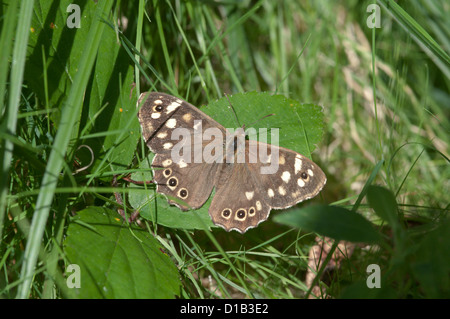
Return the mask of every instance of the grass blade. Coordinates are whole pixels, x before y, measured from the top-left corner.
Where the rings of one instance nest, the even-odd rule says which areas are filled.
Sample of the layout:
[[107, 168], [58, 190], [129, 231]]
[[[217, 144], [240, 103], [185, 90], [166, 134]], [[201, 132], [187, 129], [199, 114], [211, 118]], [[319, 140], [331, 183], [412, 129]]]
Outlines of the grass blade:
[[[14, 31], [16, 28], [16, 18], [18, 6], [13, 0], [9, 6], [3, 26], [0, 38], [0, 46], [2, 49], [0, 53], [0, 83], [0, 114], [3, 114], [4, 105], [3, 104], [3, 100], [6, 90], [6, 81], [9, 69], [8, 64], [13, 43]], [[12, 156], [13, 142], [0, 138], [0, 168], [3, 174], [0, 174], [0, 237], [2, 239], [4, 215], [5, 217], [6, 196], [8, 189], [7, 185], [9, 178], [9, 174], [8, 174]], [[15, 131], [17, 117], [15, 120], [8, 117], [12, 116], [16, 116], [19, 103], [8, 103], [7, 118], [6, 123], [2, 122], [1, 128], [2, 132], [0, 133], [13, 134]], [[16, 78], [10, 87], [16, 85], [15, 92], [19, 87], [19, 93], [22, 83], [21, 79], [19, 84]], [[20, 66], [16, 63], [15, 70]], [[14, 74], [22, 74], [16, 71]], [[6, 132], [2, 129], [6, 126]], [[19, 45], [17, 41], [15, 45]], [[23, 71], [23, 64], [21, 64], [22, 68]]]
[[17, 297], [24, 298], [28, 296], [42, 238], [61, 169], [63, 166], [64, 158], [74, 125], [78, 118], [74, 115], [80, 114], [84, 94], [92, 69], [105, 25], [100, 19], [102, 15], [107, 15], [112, 7], [113, 1], [100, 1], [96, 12], [97, 18], [93, 23], [86, 45], [86, 49], [83, 53], [79, 66], [79, 70], [75, 77], [72, 87], [67, 100], [62, 110], [61, 120], [59, 126], [60, 128], [57, 133], [52, 150], [42, 182], [42, 186], [37, 201], [30, 231], [29, 239], [26, 246], [24, 260], [22, 265], [21, 276], [22, 282], [19, 287]]
[[[10, 78], [9, 102], [6, 114], [6, 122], [3, 123], [7, 134], [15, 135], [16, 129], [18, 112], [26, 58], [26, 52], [33, 6], [33, 1], [27, 1], [21, 3], [19, 15], [21, 17], [18, 21], [17, 30], [14, 41], [13, 55], [12, 60], [16, 62], [12, 64]], [[0, 178], [0, 239], [2, 234], [6, 202], [6, 197], [8, 190], [7, 184], [10, 176], [9, 173], [11, 161], [13, 154], [13, 142], [8, 139], [0, 140], [0, 150], [3, 154], [0, 155], [0, 167], [1, 171]], [[10, 47], [9, 42], [11, 43], [15, 20], [14, 17], [9, 19], [9, 15], [15, 15], [17, 11], [15, 1], [10, 6], [5, 23], [5, 29], [3, 29], [0, 43], [5, 51], [0, 57], [8, 62]], [[1, 62], [0, 66], [3, 74], [0, 80], [0, 113], [1, 114], [3, 110], [2, 103], [3, 102], [4, 86], [8, 68], [3, 68], [5, 62]]]
[[400, 25], [403, 29], [409, 33], [414, 40], [424, 51], [430, 58], [441, 70], [446, 76], [446, 77], [450, 79], [450, 58], [448, 55], [420, 25], [401, 7], [398, 4], [391, 0], [379, 0], [379, 2], [384, 8]]

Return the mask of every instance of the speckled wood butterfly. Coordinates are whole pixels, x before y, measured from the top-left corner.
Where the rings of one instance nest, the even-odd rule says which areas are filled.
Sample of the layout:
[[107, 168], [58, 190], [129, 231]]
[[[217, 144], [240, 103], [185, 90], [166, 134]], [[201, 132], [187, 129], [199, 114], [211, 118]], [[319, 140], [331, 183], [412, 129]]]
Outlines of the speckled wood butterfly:
[[177, 206], [182, 210], [197, 209], [204, 205], [215, 188], [215, 193], [208, 211], [213, 222], [228, 231], [235, 230], [243, 233], [267, 219], [271, 209], [285, 209], [317, 195], [326, 184], [326, 176], [320, 168], [305, 156], [288, 149], [252, 140], [245, 139], [245, 129], [238, 129], [232, 133], [210, 117], [189, 103], [173, 96], [162, 93], [141, 93], [138, 103], [139, 110], [138, 115], [144, 140], [150, 149], [155, 155], [152, 162], [153, 180], [157, 186], [156, 191], [165, 195], [170, 203]]

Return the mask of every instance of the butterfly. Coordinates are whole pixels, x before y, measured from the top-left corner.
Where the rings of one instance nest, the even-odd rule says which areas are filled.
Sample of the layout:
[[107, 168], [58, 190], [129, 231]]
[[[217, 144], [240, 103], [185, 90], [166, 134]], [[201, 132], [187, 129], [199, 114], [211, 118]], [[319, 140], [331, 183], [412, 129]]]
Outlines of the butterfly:
[[156, 185], [156, 191], [166, 196], [170, 204], [178, 207], [182, 210], [197, 209], [204, 205], [214, 189], [215, 193], [208, 211], [214, 224], [222, 227], [227, 231], [235, 230], [242, 233], [266, 220], [272, 209], [284, 209], [315, 196], [321, 191], [326, 182], [326, 177], [320, 167], [303, 155], [285, 148], [244, 138], [245, 132], [243, 128], [231, 132], [202, 111], [186, 101], [164, 93], [154, 92], [140, 94], [138, 102], [138, 117], [141, 127], [144, 141], [155, 155], [152, 162], [153, 181]]

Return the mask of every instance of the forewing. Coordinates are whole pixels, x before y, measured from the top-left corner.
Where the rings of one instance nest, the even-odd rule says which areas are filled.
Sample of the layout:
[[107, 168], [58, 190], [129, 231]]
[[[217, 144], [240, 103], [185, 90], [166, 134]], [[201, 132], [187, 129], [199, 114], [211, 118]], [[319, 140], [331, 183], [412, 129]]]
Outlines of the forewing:
[[[142, 93], [137, 106], [141, 106], [138, 113], [144, 139], [150, 150], [156, 154], [152, 163], [154, 181], [157, 185], [157, 191], [167, 196], [170, 204], [174, 204], [184, 210], [200, 208], [211, 194], [216, 178], [217, 164], [212, 161], [207, 162], [203, 160], [203, 149], [214, 146], [218, 149], [223, 149], [223, 142], [220, 137], [224, 135], [226, 131], [221, 125], [192, 105], [178, 98], [158, 92]], [[206, 129], [214, 129], [217, 135], [212, 135], [209, 141], [204, 139]]]

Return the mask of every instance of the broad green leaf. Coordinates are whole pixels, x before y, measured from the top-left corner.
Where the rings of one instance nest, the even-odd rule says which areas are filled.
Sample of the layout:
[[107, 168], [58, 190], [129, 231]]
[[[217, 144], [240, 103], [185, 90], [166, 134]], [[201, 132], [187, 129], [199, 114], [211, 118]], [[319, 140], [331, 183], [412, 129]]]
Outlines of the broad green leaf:
[[[233, 129], [245, 124], [246, 128], [251, 127], [256, 129], [263, 128], [279, 128], [279, 145], [309, 156], [321, 139], [323, 128], [323, 115], [321, 107], [310, 104], [303, 104], [280, 95], [273, 95], [266, 93], [248, 92], [250, 93], [239, 93], [216, 101], [200, 109], [227, 128]], [[150, 187], [147, 195], [140, 192], [130, 192], [129, 200], [134, 209], [139, 210], [142, 216], [168, 227], [187, 229], [202, 229], [206, 227], [214, 227], [207, 212], [213, 195], [200, 209], [196, 210], [196, 217], [192, 211], [184, 212], [174, 206], [170, 206], [164, 196], [155, 193], [154, 187]], [[147, 173], [135, 173], [131, 177], [136, 180], [151, 180], [151, 174], [148, 170], [152, 155], [139, 166], [143, 169], [147, 169]], [[236, 118], [230, 106], [230, 101], [235, 111], [240, 124], [236, 123]], [[267, 141], [270, 142], [270, 132], [267, 137]], [[265, 116], [270, 114], [274, 115], [261, 119]]]
[[[204, 112], [209, 115], [221, 124], [227, 128], [236, 128], [243, 125], [247, 128], [252, 127], [256, 129], [263, 128], [271, 129], [274, 128], [279, 128], [279, 146], [281, 146], [298, 152], [308, 157], [320, 141], [323, 133], [323, 116], [322, 107], [311, 104], [303, 104], [295, 100], [287, 98], [281, 95], [272, 95], [266, 92], [249, 92], [245, 93], [239, 93], [228, 96], [229, 100], [225, 97], [200, 108]], [[237, 123], [233, 112], [230, 106], [230, 101], [236, 113], [237, 118], [240, 123]], [[262, 119], [264, 117], [273, 113], [273, 115]], [[270, 141], [270, 135], [267, 140]]]
[[75, 288], [78, 298], [171, 298], [179, 294], [180, 282], [177, 269], [168, 255], [164, 253], [156, 239], [143, 230], [135, 227], [128, 228], [117, 213], [106, 208], [96, 207], [91, 207], [79, 212], [70, 224], [64, 246], [64, 250], [70, 263], [80, 265], [81, 288]]
[[397, 213], [397, 204], [394, 195], [388, 190], [382, 187], [373, 185], [368, 188], [367, 198], [370, 206], [374, 209], [375, 213], [379, 216], [384, 220], [390, 223], [391, 225], [396, 222], [398, 218]]
[[274, 221], [283, 224], [294, 227], [299, 228], [318, 233], [325, 236], [333, 238], [337, 240], [344, 240], [354, 242], [358, 242], [375, 243], [380, 241], [380, 235], [369, 221], [359, 214], [341, 207], [322, 205], [313, 205], [298, 209], [293, 209], [287, 212], [274, 217]]
[[397, 204], [393, 193], [383, 187], [373, 185], [368, 188], [367, 197], [369, 205], [374, 209], [375, 213], [379, 216], [391, 226], [394, 233], [395, 239], [398, 244], [401, 239], [405, 235], [399, 222]]

